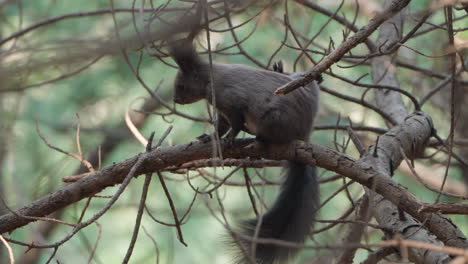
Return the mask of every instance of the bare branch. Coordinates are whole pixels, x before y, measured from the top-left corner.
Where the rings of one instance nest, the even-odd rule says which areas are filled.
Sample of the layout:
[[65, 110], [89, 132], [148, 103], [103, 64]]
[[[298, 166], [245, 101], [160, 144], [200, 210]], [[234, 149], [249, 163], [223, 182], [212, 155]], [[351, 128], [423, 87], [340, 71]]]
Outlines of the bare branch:
[[285, 94], [291, 92], [291, 91], [307, 84], [316, 79], [320, 74], [326, 70], [336, 62], [338, 61], [348, 52], [354, 47], [366, 40], [380, 25], [404, 8], [411, 0], [392, 0], [392, 2], [387, 9], [374, 17], [367, 25], [362, 28], [355, 34], [342, 43], [342, 44], [327, 56], [324, 58], [301, 78], [296, 79], [278, 88], [274, 93], [281, 94]]

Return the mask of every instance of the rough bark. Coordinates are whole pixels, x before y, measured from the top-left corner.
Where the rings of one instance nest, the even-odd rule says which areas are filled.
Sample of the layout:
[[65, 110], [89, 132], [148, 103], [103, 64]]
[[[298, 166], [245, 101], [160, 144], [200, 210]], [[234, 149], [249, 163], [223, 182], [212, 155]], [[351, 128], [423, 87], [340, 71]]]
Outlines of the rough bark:
[[[380, 225], [390, 232], [386, 235], [390, 237], [399, 234], [406, 239], [416, 240], [438, 245], [444, 245], [424, 228], [422, 228], [420, 223], [397, 207], [395, 204], [385, 199], [380, 195], [366, 189], [366, 193], [370, 196], [370, 207], [372, 214]], [[393, 176], [393, 171], [398, 166], [393, 162], [395, 159], [391, 156], [399, 155], [400, 151], [396, 149], [389, 151], [388, 146], [380, 143], [370, 148], [363, 158], [377, 170], [389, 177]], [[397, 78], [396, 65], [392, 62], [397, 53], [381, 56], [374, 58], [371, 63], [372, 71], [372, 78], [375, 84], [386, 85], [396, 87], [400, 86]], [[407, 9], [403, 9], [402, 11], [383, 23], [380, 29], [377, 44], [381, 50], [385, 51], [400, 40], [403, 36], [404, 14]], [[388, 90], [375, 90], [375, 97], [378, 107], [391, 116], [396, 122], [401, 123], [407, 115], [407, 111], [400, 94], [396, 92]], [[433, 251], [425, 249], [408, 248], [409, 259], [415, 263], [446, 263], [450, 261], [450, 257], [447, 253]], [[389, 1], [385, 2], [388, 6]]]

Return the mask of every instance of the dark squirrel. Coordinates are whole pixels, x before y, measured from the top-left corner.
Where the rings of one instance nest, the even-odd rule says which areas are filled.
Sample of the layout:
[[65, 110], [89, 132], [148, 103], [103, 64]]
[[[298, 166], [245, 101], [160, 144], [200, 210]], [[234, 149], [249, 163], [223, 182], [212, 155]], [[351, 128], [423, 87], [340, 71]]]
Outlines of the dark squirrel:
[[[212, 86], [215, 94], [216, 107], [221, 116], [218, 131], [220, 137], [224, 135], [231, 142], [241, 130], [255, 135], [258, 141], [267, 144], [283, 144], [298, 140], [308, 141], [319, 102], [319, 88], [315, 81], [286, 95], [275, 95], [274, 90], [300, 75], [296, 73], [290, 74], [283, 73], [283, 67], [279, 68], [279, 64], [275, 64], [274, 69], [278, 72], [252, 68], [247, 66], [216, 63], [212, 64], [212, 76], [210, 76], [210, 63], [201, 59], [190, 42], [183, 42], [171, 47], [170, 54], [178, 65], [179, 69], [175, 81], [174, 102], [180, 104], [189, 104], [204, 99], [212, 102]], [[272, 207], [263, 215], [258, 235], [259, 238], [275, 239], [299, 243], [303, 242], [314, 222], [319, 202], [319, 191], [315, 168], [297, 161], [288, 161], [286, 178], [282, 185], [280, 194]], [[257, 263], [267, 264], [285, 261], [297, 251], [297, 249], [268, 244], [256, 243], [255, 256]], [[242, 233], [253, 237], [257, 223], [257, 218], [242, 222], [241, 227]], [[240, 240], [241, 244], [247, 254], [252, 254], [250, 241]], [[237, 263], [246, 263], [247, 257], [241, 252], [237, 259]]]

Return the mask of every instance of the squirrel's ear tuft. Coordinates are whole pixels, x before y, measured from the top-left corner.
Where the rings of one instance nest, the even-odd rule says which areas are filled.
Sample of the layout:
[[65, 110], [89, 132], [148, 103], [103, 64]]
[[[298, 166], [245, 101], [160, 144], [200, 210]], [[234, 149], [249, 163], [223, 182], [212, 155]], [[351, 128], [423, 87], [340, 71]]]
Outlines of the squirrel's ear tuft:
[[273, 71], [280, 73], [284, 73], [284, 70], [283, 63], [280, 59], [280, 61], [274, 63], [273, 66]]
[[199, 56], [196, 52], [191, 41], [184, 40], [170, 46], [170, 50], [169, 52], [171, 56], [175, 61], [180, 68], [181, 72], [192, 72], [198, 69], [201, 63]]

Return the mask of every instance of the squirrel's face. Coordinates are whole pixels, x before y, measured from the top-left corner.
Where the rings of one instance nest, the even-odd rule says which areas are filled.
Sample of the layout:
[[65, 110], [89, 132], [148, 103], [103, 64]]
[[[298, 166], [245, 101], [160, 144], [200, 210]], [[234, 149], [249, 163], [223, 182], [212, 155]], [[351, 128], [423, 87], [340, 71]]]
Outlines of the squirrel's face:
[[179, 71], [175, 79], [174, 86], [174, 102], [178, 104], [190, 104], [205, 98], [206, 90], [206, 83], [198, 74], [193, 72], [189, 74], [184, 73], [183, 71]]

